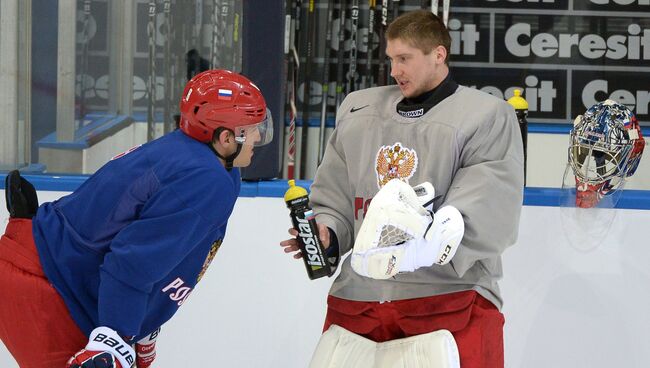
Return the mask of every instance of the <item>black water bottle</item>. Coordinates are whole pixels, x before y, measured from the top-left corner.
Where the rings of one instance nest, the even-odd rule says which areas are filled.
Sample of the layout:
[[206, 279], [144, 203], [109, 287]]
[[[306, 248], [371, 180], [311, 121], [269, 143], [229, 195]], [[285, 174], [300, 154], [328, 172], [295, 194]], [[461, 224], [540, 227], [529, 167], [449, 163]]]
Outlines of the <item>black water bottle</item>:
[[528, 104], [526, 100], [521, 96], [521, 90], [515, 88], [514, 92], [514, 96], [507, 100], [508, 103], [514, 107], [519, 124], [520, 129], [521, 133], [524, 153], [524, 185], [526, 181], [527, 153], [527, 146], [528, 124], [527, 120], [528, 108]]
[[290, 211], [290, 215], [293, 226], [298, 232], [297, 238], [307, 272], [310, 279], [316, 279], [325, 276], [331, 276], [331, 268], [323, 247], [318, 236], [319, 232], [315, 219], [315, 215], [309, 205], [309, 200], [307, 191], [303, 188], [295, 185], [295, 180], [288, 180], [289, 188], [286, 192], [284, 198], [286, 204]]

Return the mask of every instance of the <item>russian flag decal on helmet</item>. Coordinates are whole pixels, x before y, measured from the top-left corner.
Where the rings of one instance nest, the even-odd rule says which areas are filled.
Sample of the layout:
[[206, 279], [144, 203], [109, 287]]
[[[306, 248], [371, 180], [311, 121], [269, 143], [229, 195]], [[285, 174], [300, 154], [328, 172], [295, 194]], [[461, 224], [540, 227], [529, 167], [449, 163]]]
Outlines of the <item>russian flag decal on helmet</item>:
[[219, 89], [218, 91], [218, 95], [220, 99], [224, 99], [228, 100], [232, 99], [233, 95], [233, 91], [228, 89]]

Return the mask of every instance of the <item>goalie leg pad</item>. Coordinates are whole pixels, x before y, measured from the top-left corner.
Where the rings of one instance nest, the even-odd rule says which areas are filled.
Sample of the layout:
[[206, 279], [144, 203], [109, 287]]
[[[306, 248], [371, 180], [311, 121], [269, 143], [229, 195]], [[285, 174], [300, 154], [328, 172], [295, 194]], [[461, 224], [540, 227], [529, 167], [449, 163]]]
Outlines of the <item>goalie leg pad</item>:
[[436, 368], [460, 368], [460, 359], [457, 345], [453, 336], [449, 330], [438, 330], [432, 332], [401, 339], [393, 340], [378, 344], [375, 358], [377, 363], [382, 367]]
[[340, 368], [344, 367], [357, 368], [373, 368], [375, 365], [375, 353], [377, 343], [371, 340], [351, 332], [344, 328], [333, 324], [322, 335], [313, 355], [309, 368]]
[[421, 368], [460, 368], [460, 360], [457, 346], [452, 334], [447, 330], [439, 330], [420, 335], [378, 343], [353, 333], [337, 325], [332, 325], [321, 337], [311, 361], [309, 368], [338, 368], [342, 367], [351, 368], [398, 367]]

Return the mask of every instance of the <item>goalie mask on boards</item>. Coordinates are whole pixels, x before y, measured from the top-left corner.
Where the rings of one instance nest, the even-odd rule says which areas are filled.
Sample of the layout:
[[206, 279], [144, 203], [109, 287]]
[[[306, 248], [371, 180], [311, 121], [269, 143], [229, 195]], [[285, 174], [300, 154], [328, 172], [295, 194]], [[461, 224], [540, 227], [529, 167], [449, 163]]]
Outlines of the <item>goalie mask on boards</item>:
[[574, 248], [584, 251], [593, 249], [606, 239], [616, 215], [616, 208], [623, 192], [626, 183], [637, 170], [646, 144], [638, 122], [634, 114], [628, 107], [613, 100], [605, 100], [590, 107], [583, 114], [576, 117], [571, 131], [565, 172], [563, 178], [560, 199], [560, 207], [564, 232], [570, 243]]

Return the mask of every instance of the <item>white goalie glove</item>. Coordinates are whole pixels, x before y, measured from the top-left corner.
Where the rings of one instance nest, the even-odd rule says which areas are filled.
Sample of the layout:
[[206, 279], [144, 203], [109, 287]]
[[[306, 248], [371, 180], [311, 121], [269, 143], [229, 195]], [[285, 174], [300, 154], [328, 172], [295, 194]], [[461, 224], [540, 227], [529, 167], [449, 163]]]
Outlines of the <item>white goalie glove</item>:
[[351, 257], [352, 268], [360, 275], [377, 279], [387, 279], [401, 272], [411, 272], [421, 267], [447, 264], [455, 254], [464, 234], [464, 221], [459, 211], [453, 206], [442, 207], [434, 215], [426, 207], [431, 208], [435, 192], [433, 187], [428, 181], [413, 188], [401, 180], [394, 179], [385, 184], [371, 202], [361, 227], [357, 235]]

